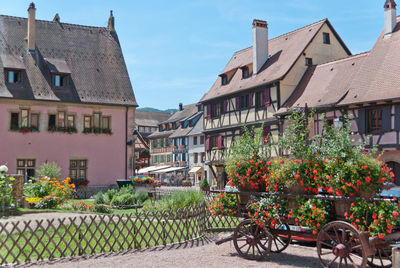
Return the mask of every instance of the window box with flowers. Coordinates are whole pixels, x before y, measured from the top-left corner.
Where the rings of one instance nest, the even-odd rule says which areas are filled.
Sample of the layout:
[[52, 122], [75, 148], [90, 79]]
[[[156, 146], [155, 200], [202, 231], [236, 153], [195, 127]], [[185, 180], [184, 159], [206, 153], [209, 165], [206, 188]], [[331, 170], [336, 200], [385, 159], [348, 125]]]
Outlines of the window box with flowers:
[[179, 145], [178, 148], [185, 148], [185, 145]]
[[89, 134], [93, 132], [93, 128], [84, 128], [82, 133], [87, 134]]

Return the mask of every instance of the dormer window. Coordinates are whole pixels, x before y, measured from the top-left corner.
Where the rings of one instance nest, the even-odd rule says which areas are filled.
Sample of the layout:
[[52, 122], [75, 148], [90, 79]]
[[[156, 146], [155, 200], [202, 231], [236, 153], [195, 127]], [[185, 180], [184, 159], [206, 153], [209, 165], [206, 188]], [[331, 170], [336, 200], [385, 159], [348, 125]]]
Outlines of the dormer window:
[[305, 65], [308, 66], [312, 66], [313, 65], [312, 58], [305, 58]]
[[228, 83], [228, 78], [226, 74], [222, 74], [220, 75], [221, 79], [221, 85], [227, 85]]
[[249, 77], [250, 75], [248, 66], [245, 66], [241, 68], [242, 70], [242, 79], [245, 79]]
[[64, 74], [54, 74], [54, 84], [55, 88], [66, 88], [68, 84], [68, 75]]
[[6, 71], [7, 79], [7, 83], [10, 84], [21, 84], [22, 80], [21, 77], [22, 73], [21, 70], [8, 70]]

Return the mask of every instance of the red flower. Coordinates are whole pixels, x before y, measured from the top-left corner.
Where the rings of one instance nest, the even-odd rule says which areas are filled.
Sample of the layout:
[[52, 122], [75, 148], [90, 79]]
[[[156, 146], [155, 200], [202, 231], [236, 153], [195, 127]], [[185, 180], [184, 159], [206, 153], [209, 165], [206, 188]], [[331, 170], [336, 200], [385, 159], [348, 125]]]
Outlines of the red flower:
[[300, 177], [300, 175], [298, 174], [297, 175], [296, 173], [295, 178], [297, 181]]
[[381, 239], [383, 239], [383, 235], [382, 234], [378, 234], [378, 238]]
[[370, 177], [366, 177], [365, 180], [367, 183], [370, 183], [371, 179]]

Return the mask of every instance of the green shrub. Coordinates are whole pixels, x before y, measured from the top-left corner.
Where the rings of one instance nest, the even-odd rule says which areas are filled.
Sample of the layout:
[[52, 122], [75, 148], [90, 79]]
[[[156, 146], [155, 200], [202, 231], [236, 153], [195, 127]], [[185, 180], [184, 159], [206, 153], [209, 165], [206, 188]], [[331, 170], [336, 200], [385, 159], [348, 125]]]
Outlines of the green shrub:
[[93, 208], [92, 209], [93, 212], [100, 213], [104, 213], [108, 214], [112, 213], [112, 208], [111, 210], [110, 206], [105, 205], [101, 204], [95, 204]]
[[177, 191], [169, 195], [165, 195], [162, 199], [158, 201], [154, 204], [149, 204], [144, 207], [144, 210], [149, 211], [170, 210], [174, 210], [196, 205], [201, 204], [204, 200], [204, 193], [197, 191], [190, 190], [192, 191]]
[[40, 200], [35, 206], [35, 208], [40, 209], [51, 209], [56, 208], [59, 202], [59, 200], [57, 197], [53, 196], [46, 196], [46, 197]]
[[60, 178], [61, 176], [61, 168], [55, 162], [52, 162], [48, 163], [43, 163], [38, 170], [36, 170], [40, 177], [56, 178]]
[[135, 205], [136, 203], [136, 196], [132, 194], [128, 193], [126, 193], [122, 195], [117, 195], [112, 199], [111, 204], [113, 206], [126, 206]]
[[118, 192], [116, 189], [111, 189], [107, 191], [104, 195], [104, 204], [111, 204], [112, 199], [113, 201], [114, 196], [116, 196]]
[[141, 192], [137, 194], [136, 195], [136, 199], [138, 204], [143, 204], [149, 197], [149, 196], [147, 192]]
[[105, 194], [104, 194], [100, 192], [101, 193], [96, 194], [94, 197], [95, 201], [94, 199], [94, 204], [106, 204], [105, 201]]
[[6, 174], [8, 172], [8, 168], [4, 165], [0, 166], [0, 203], [1, 201], [2, 203], [1, 198], [4, 198], [5, 207], [11, 205], [12, 201], [12, 196], [11, 194], [12, 190], [12, 186], [11, 181], [15, 180], [14, 179], [14, 178], [7, 177]]
[[210, 186], [206, 178], [205, 178], [201, 181], [200, 186], [202, 188], [209, 188]]

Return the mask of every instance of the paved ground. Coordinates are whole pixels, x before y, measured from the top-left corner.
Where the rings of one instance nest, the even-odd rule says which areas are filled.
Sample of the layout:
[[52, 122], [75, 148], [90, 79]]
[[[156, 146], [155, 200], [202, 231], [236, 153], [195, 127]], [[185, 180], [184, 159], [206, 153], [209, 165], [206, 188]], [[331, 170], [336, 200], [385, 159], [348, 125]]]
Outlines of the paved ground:
[[266, 261], [259, 262], [246, 260], [238, 257], [232, 243], [228, 243], [218, 246], [214, 245], [215, 236], [210, 239], [200, 241], [196, 241], [184, 244], [124, 253], [93, 256], [84, 258], [75, 258], [65, 259], [53, 262], [45, 262], [29, 265], [29, 267], [54, 268], [65, 267], [71, 268], [72, 267], [96, 268], [105, 267], [138, 267], [142, 268], [149, 267], [233, 267], [280, 267], [299, 267], [320, 267], [318, 257], [314, 248], [295, 245], [290, 246], [287, 250], [282, 253], [272, 255], [268, 257]]

